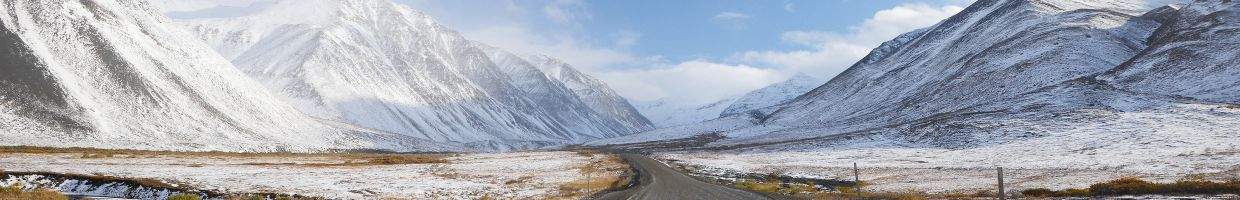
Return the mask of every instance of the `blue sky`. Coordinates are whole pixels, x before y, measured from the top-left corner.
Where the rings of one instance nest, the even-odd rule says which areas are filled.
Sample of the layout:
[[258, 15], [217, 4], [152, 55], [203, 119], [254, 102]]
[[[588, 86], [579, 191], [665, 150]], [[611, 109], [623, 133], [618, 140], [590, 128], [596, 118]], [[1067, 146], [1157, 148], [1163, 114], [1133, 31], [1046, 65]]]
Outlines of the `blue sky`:
[[[458, 31], [468, 38], [516, 52], [544, 54], [559, 58], [603, 80], [622, 95], [636, 101], [666, 99], [671, 103], [702, 104], [751, 91], [801, 73], [826, 79], [844, 70], [879, 44], [905, 32], [930, 26], [963, 9], [973, 0], [767, 0], [763, 1], [713, 0], [392, 0], [429, 15], [449, 28]], [[162, 7], [173, 17], [191, 17], [201, 10], [213, 16], [258, 9], [255, 4], [271, 0], [169, 0]]]
[[792, 0], [776, 1], [696, 0], [618, 0], [596, 1], [566, 0], [396, 0], [434, 17], [443, 24], [462, 33], [469, 38], [518, 52], [545, 54], [560, 58], [602, 79], [623, 95], [633, 100], [644, 101], [665, 98], [673, 102], [701, 104], [744, 93], [778, 81], [797, 73], [803, 73], [826, 79], [845, 69], [880, 43], [907, 31], [932, 25], [966, 7], [970, 0]]

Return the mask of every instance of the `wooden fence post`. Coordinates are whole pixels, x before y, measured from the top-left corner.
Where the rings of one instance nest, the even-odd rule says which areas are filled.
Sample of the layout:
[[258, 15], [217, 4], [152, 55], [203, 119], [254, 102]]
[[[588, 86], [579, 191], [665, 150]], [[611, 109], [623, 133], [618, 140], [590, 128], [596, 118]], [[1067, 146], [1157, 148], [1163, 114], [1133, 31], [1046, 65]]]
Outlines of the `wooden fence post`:
[[1004, 176], [1002, 167], [998, 167], [997, 169], [997, 173], [998, 193], [998, 199], [1001, 200], [1006, 200], [1004, 181], [1003, 178]]
[[856, 185], [857, 187], [857, 191], [861, 191], [861, 170], [857, 169], [857, 163], [853, 163], [853, 185]]

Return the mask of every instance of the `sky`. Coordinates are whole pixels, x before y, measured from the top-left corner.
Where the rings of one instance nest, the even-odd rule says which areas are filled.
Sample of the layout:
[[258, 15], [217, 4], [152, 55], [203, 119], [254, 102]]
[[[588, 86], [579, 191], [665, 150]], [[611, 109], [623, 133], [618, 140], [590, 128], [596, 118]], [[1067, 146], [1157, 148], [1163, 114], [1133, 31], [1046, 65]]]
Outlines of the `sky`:
[[970, 0], [777, 0], [751, 1], [727, 0], [614, 0], [594, 1], [572, 0], [395, 0], [434, 17], [441, 23], [460, 32], [468, 38], [517, 52], [544, 54], [559, 58], [603, 80], [623, 96], [635, 101], [649, 101], [664, 98], [670, 102], [689, 104], [702, 104], [745, 93], [782, 80], [799, 73], [827, 79], [844, 70], [879, 44], [911, 30], [928, 27], [960, 11], [969, 4]]
[[[520, 53], [543, 54], [558, 58], [602, 80], [624, 97], [637, 102], [662, 99], [686, 105], [700, 105], [743, 94], [801, 73], [826, 80], [843, 71], [878, 45], [903, 33], [930, 26], [962, 10], [973, 0], [654, 0], [391, 0], [433, 17], [439, 22], [471, 39]], [[173, 18], [193, 18], [201, 12], [211, 15], [233, 14], [242, 15], [266, 0], [169, 0], [156, 2]]]

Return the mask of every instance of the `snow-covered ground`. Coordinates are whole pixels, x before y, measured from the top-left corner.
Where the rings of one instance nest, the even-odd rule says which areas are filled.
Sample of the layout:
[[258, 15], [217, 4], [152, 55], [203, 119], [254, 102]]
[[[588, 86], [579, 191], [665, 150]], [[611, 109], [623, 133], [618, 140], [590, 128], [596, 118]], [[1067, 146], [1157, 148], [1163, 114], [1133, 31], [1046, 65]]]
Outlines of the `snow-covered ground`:
[[620, 176], [618, 171], [595, 171], [591, 174], [582, 174], [582, 166], [609, 159], [605, 154], [588, 155], [571, 152], [521, 152], [523, 153], [466, 154], [448, 158], [449, 162], [444, 164], [415, 164], [329, 167], [283, 164], [259, 165], [254, 163], [343, 163], [345, 158], [329, 156], [263, 156], [245, 157], [223, 156], [147, 155], [132, 156], [120, 155], [108, 158], [82, 158], [82, 154], [0, 154], [0, 169], [16, 172], [40, 172], [90, 174], [132, 178], [151, 178], [171, 183], [186, 184], [193, 188], [231, 193], [270, 193], [291, 194], [338, 199], [373, 199], [382, 198], [411, 199], [475, 199], [485, 196], [501, 199], [543, 199], [562, 196], [561, 186], [576, 180], [605, 176]]
[[661, 154], [659, 158], [693, 166], [695, 172], [709, 174], [746, 173], [768, 174], [774, 172], [795, 176], [852, 180], [851, 167], [854, 162], [862, 167], [862, 180], [875, 184], [870, 188], [884, 190], [917, 190], [935, 192], [967, 191], [993, 188], [995, 167], [1000, 166], [1006, 168], [1009, 188], [1016, 190], [1041, 187], [1057, 189], [1087, 187], [1091, 184], [1129, 176], [1143, 177], [1155, 181], [1173, 181], [1188, 175], [1203, 175], [1215, 179], [1240, 178], [1240, 135], [1235, 127], [1240, 127], [1240, 120], [1236, 120], [1240, 109], [1224, 106], [1180, 104], [1156, 109], [1124, 112], [1088, 109], [1057, 114], [1053, 117], [1016, 117], [988, 118], [958, 122], [981, 127], [1003, 127], [992, 133], [980, 133], [970, 136], [988, 141], [969, 145], [946, 145], [950, 148], [898, 139], [898, 134], [878, 134], [855, 137], [838, 141], [815, 141], [739, 150], [728, 153], [711, 152], [707, 153], [685, 152]]

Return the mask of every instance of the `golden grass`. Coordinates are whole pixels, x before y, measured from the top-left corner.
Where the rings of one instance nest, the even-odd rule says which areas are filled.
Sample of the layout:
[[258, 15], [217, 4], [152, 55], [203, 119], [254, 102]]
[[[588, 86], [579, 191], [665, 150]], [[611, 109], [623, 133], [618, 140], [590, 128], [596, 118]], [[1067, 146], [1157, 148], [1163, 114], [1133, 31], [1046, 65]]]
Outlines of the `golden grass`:
[[735, 183], [734, 186], [741, 189], [762, 193], [766, 193], [770, 194], [779, 192], [782, 183], [778, 182], [768, 182], [752, 180], [743, 180]]
[[189, 194], [179, 194], [175, 195], [169, 196], [167, 200], [201, 200], [201, 197], [197, 195]]
[[517, 185], [527, 183], [535, 177], [532, 176], [523, 176], [516, 179], [510, 180], [504, 182], [505, 185]]
[[1201, 176], [1187, 176], [1173, 183], [1156, 183], [1150, 182], [1134, 177], [1127, 177], [1100, 183], [1092, 184], [1089, 188], [1079, 189], [1053, 190], [1042, 188], [1036, 188], [1023, 190], [1021, 194], [1031, 197], [1079, 197], [1102, 196], [1135, 195], [1160, 194], [1197, 195], [1204, 194], [1240, 194], [1240, 179], [1235, 179], [1227, 181], [1210, 181]]
[[17, 184], [8, 186], [0, 187], [0, 200], [68, 200], [68, 197], [58, 192], [42, 188], [29, 191], [23, 190], [21, 185]]
[[993, 195], [987, 191], [983, 191], [975, 193], [950, 193], [932, 194], [920, 191], [909, 190], [905, 191], [869, 191], [860, 189], [866, 186], [865, 181], [855, 186], [836, 186], [833, 191], [823, 190], [819, 189], [811, 183], [794, 183], [782, 182], [772, 177], [769, 181], [747, 179], [738, 181], [732, 185], [736, 188], [765, 194], [775, 196], [796, 199], [837, 200], [915, 200], [938, 199], [987, 199], [987, 197], [993, 197]]
[[[557, 195], [546, 199], [581, 199], [595, 193], [625, 186], [630, 182], [631, 169], [622, 159], [615, 155], [607, 154], [602, 159], [598, 159], [577, 168], [584, 177], [566, 183], [559, 186]], [[583, 151], [576, 151], [578, 155], [584, 156], [597, 157], [603, 153], [596, 151], [581, 150]]]

